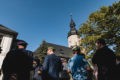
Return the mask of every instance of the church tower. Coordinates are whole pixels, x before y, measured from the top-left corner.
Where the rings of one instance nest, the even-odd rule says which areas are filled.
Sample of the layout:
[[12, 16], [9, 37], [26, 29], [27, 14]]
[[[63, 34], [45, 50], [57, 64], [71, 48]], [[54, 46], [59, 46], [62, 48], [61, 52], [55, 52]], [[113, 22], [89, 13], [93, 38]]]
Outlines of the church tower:
[[71, 16], [70, 27], [70, 31], [68, 33], [68, 47], [73, 48], [71, 47], [78, 46], [79, 46], [80, 42], [80, 39], [78, 35], [78, 32], [75, 27], [76, 25], [72, 18], [72, 14]]

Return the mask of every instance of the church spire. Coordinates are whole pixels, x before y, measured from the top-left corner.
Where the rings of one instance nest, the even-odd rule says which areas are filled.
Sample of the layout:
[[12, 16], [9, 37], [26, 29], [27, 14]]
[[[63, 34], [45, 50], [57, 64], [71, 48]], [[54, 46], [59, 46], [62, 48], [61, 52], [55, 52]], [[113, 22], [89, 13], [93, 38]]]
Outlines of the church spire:
[[70, 31], [68, 33], [68, 37], [72, 35], [78, 35], [78, 33], [75, 27], [76, 25], [73, 19], [72, 20], [72, 15], [70, 15], [71, 19], [70, 24]]
[[71, 17], [70, 28], [75, 28], [76, 25], [72, 18], [72, 14], [69, 16]]

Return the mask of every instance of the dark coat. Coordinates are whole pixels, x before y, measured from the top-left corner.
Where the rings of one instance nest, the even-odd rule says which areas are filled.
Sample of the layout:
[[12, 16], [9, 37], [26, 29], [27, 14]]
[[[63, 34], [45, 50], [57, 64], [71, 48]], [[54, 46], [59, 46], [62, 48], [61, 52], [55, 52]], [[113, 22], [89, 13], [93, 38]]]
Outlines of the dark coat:
[[3, 76], [3, 80], [9, 80], [10, 75], [15, 74], [17, 76], [17, 80], [29, 80], [30, 75], [30, 71], [32, 68], [32, 63], [33, 61], [31, 57], [27, 55], [27, 51], [22, 49], [17, 49], [19, 50], [15, 50], [8, 52], [8, 53], [5, 58], [2, 65]]
[[117, 80], [120, 80], [120, 63], [116, 65], [116, 76]]
[[59, 78], [58, 79], [59, 75], [59, 72], [62, 71], [62, 63], [59, 57], [54, 54], [50, 54], [52, 55], [47, 55], [45, 58], [42, 69], [43, 71], [43, 75], [42, 76], [43, 80], [58, 80]]
[[111, 50], [106, 46], [102, 48], [97, 50], [95, 54], [93, 56], [92, 61], [95, 65], [96, 63], [98, 67], [98, 80], [116, 80], [114, 79], [115, 77], [114, 76], [115, 72], [113, 71], [115, 71], [116, 57], [113, 51]]

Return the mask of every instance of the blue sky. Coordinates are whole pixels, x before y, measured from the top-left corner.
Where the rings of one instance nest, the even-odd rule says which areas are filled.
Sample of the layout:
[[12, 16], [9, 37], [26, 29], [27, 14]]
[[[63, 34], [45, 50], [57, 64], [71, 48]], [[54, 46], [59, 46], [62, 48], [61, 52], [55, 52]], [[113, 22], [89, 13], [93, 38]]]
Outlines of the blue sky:
[[48, 42], [60, 45], [67, 46], [68, 46], [67, 39], [67, 34], [70, 28], [69, 26], [70, 20], [70, 14], [71, 12], [73, 16], [73, 20], [74, 20], [76, 24], [76, 28], [79, 29], [80, 25], [85, 22], [90, 14], [95, 11], [99, 9], [100, 9], [101, 6], [107, 6], [112, 5], [115, 1], [119, 1], [117, 0], [0, 0], [0, 24], [1, 24], [9, 28], [14, 30], [19, 33], [18, 37], [16, 38], [21, 39], [22, 39], [28, 42], [29, 43], [28, 48], [29, 49], [33, 51], [40, 45], [43, 40], [45, 40]]

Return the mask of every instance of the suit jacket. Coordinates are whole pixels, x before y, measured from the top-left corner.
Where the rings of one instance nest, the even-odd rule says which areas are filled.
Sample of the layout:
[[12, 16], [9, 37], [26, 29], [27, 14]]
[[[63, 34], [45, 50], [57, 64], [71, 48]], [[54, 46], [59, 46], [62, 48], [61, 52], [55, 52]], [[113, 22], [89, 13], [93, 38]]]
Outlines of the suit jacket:
[[44, 80], [58, 80], [59, 78], [58, 79], [59, 75], [59, 72], [62, 71], [62, 63], [60, 59], [60, 57], [59, 57], [54, 54], [49, 54], [51, 55], [47, 55], [45, 58], [42, 69], [43, 71], [43, 77], [42, 75], [43, 79]]
[[18, 79], [19, 80], [29, 80], [30, 74], [30, 70], [32, 70], [32, 62], [33, 62], [32, 58], [27, 55], [27, 51], [23, 49], [19, 49], [17, 50], [13, 50], [9, 52], [8, 53], [5, 58], [2, 65], [3, 76], [3, 80], [9, 80], [10, 75], [12, 74], [16, 74]]
[[115, 75], [115, 70], [116, 58], [114, 52], [111, 50], [106, 46], [102, 48], [97, 50], [95, 54], [93, 56], [92, 61], [95, 65], [96, 63], [98, 67], [98, 80], [115, 80], [115, 79], [114, 75], [115, 77], [114, 73]]

